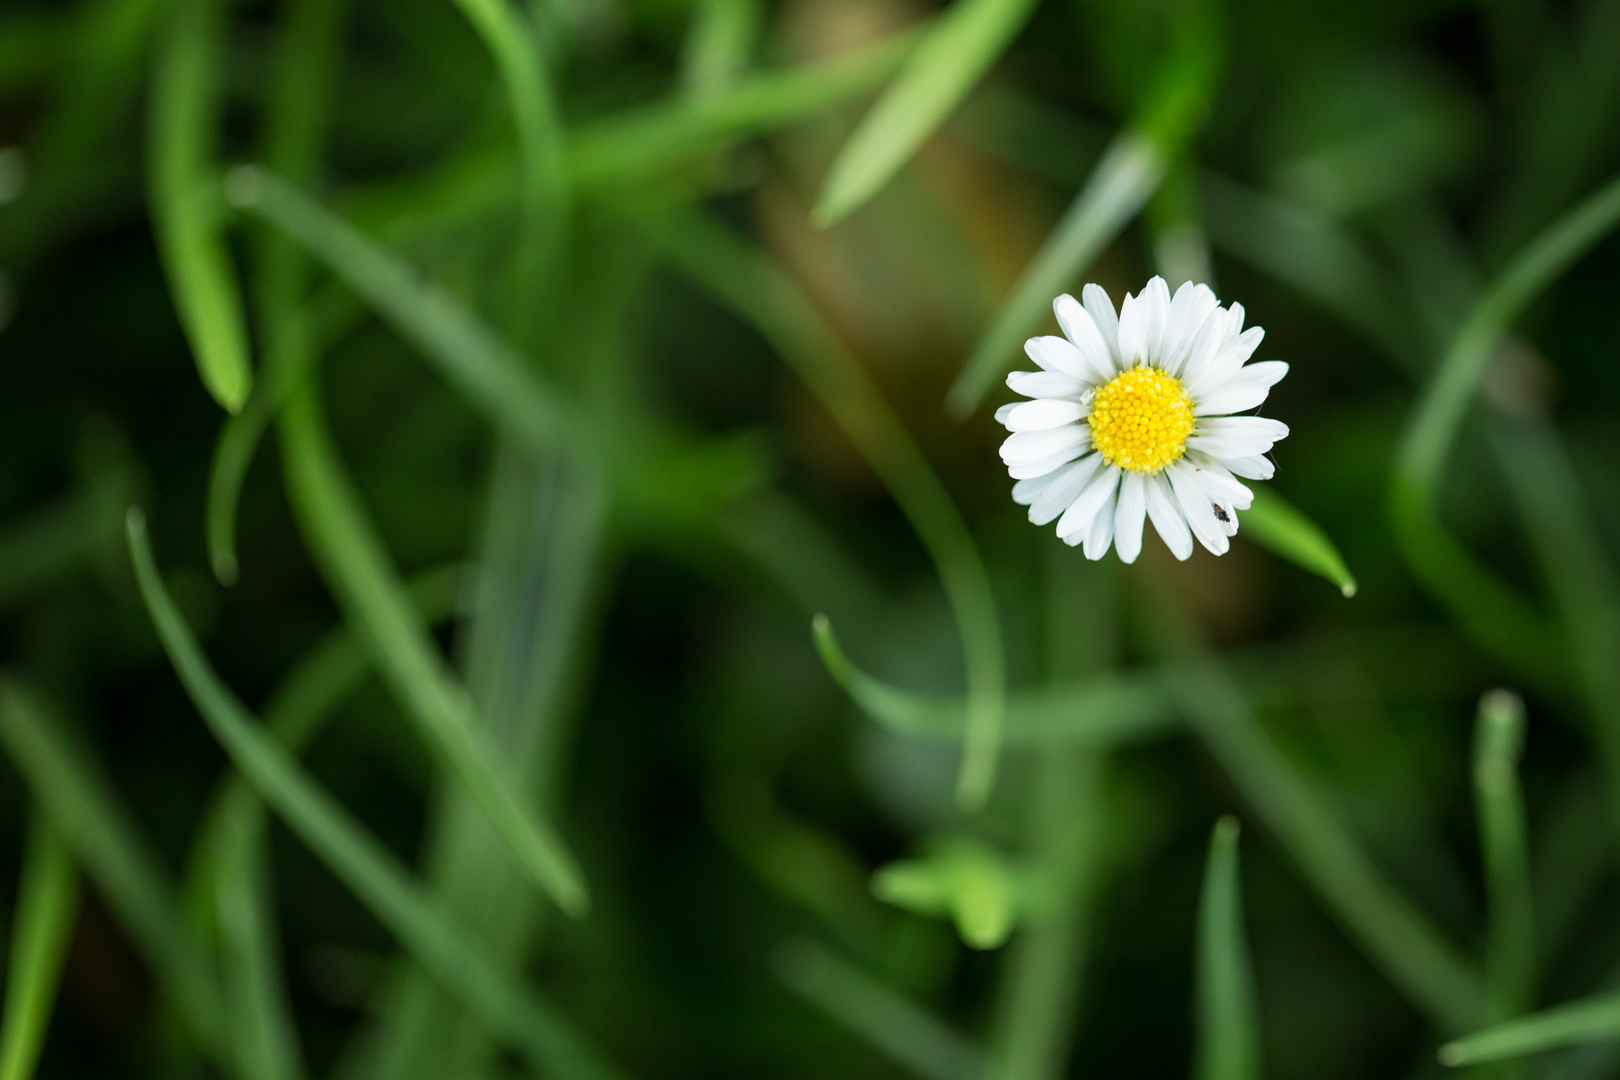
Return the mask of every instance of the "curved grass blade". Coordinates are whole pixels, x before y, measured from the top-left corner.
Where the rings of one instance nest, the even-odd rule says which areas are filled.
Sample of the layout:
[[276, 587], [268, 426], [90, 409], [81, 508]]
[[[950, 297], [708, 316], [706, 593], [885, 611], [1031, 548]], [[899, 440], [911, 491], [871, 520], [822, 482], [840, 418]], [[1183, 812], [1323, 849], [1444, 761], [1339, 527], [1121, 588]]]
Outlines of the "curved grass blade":
[[223, 1056], [224, 1017], [221, 1012], [218, 981], [199, 946], [179, 921], [179, 909], [167, 873], [92, 758], [68, 735], [61, 717], [15, 679], [0, 677], [0, 740], [28, 783], [36, 799], [66, 839], [107, 906], [142, 955], [162, 990], [173, 999], [199, 1044], [217, 1058]]
[[1403, 554], [1416, 575], [1458, 614], [1476, 635], [1502, 657], [1532, 657], [1544, 680], [1550, 682], [1564, 666], [1567, 653], [1556, 634], [1525, 635], [1523, 627], [1543, 627], [1545, 620], [1514, 593], [1476, 565], [1440, 522], [1436, 506], [1437, 490], [1447, 460], [1478, 385], [1507, 330], [1533, 300], [1620, 223], [1620, 182], [1617, 178], [1542, 233], [1514, 260], [1475, 306], [1456, 333], [1403, 436], [1391, 482], [1390, 508]]
[[764, 255], [733, 234], [695, 214], [679, 214], [643, 223], [667, 255], [747, 322], [756, 327], [824, 405], [883, 482], [932, 557], [955, 617], [967, 673], [968, 718], [956, 797], [964, 808], [977, 809], [987, 801], [993, 786], [999, 756], [1006, 681], [999, 617], [986, 570], [973, 538], [946, 489], [864, 369], [793, 281]]
[[[1100, 674], [1083, 682], [1011, 696], [1007, 705], [1003, 737], [1012, 746], [1091, 745], [1105, 747], [1171, 730], [1178, 723], [1175, 702], [1157, 673], [1143, 676]], [[969, 720], [963, 699], [926, 697], [897, 688], [862, 671], [846, 658], [826, 616], [817, 616], [812, 625], [816, 648], [831, 675], [872, 720], [908, 735], [934, 739], [959, 739]]]
[[240, 293], [223, 234], [224, 221], [212, 158], [220, 101], [219, 85], [226, 17], [223, 0], [181, 0], [173, 5], [159, 52], [149, 118], [151, 208], [159, 251], [176, 307], [205, 386], [220, 404], [234, 414], [245, 403], [252, 381], [247, 332]]
[[140, 512], [132, 510], [126, 526], [137, 582], [171, 661], [211, 732], [258, 793], [346, 886], [352, 890], [418, 961], [543, 1073], [597, 1080], [612, 1080], [620, 1074], [602, 1062], [565, 1018], [541, 1001], [484, 955], [482, 948], [445, 917], [435, 900], [425, 895], [393, 855], [380, 845], [260, 727], [210, 667], [195, 638], [166, 591], [154, 562]]
[[1140, 211], [1165, 175], [1169, 159], [1164, 149], [1146, 134], [1128, 129], [1118, 135], [1100, 159], [1086, 183], [1042, 245], [980, 339], [947, 395], [948, 412], [960, 418], [973, 413], [1024, 341], [1047, 318], [1052, 299], [1067, 288]]
[[1620, 1040], [1620, 992], [1604, 994], [1555, 1007], [1502, 1023], [1444, 1045], [1437, 1052], [1442, 1064], [1454, 1067], [1471, 1065], [1517, 1057], [1574, 1044]]
[[812, 940], [796, 938], [782, 942], [772, 956], [772, 964], [781, 981], [869, 1042], [892, 1061], [925, 1080], [983, 1080], [990, 1074], [981, 1050], [930, 1013], [875, 980]]
[[1535, 987], [1535, 961], [1534, 924], [1525, 810], [1517, 769], [1524, 745], [1524, 703], [1511, 692], [1495, 689], [1480, 699], [1474, 739], [1473, 787], [1487, 886], [1486, 980], [1494, 1018], [1517, 1016], [1531, 1003]]
[[1255, 487], [1253, 505], [1242, 515], [1241, 522], [1247, 536], [1274, 553], [1331, 582], [1348, 598], [1356, 594], [1358, 586], [1342, 557], [1323, 530], [1269, 487]]
[[522, 869], [571, 916], [582, 917], [590, 905], [582, 874], [559, 837], [514, 792], [510, 775], [500, 766], [479, 730], [471, 697], [444, 664], [398, 582], [383, 547], [341, 469], [307, 380], [283, 405], [280, 428], [287, 483], [297, 517], [319, 565], [346, 612], [371, 642], [388, 683], [427, 743], [487, 817]]
[[24, 855], [11, 942], [3, 1021], [0, 1025], [0, 1080], [31, 1080], [47, 1031], [63, 967], [79, 913], [78, 873], [65, 839], [38, 806], [31, 815]]
[[534, 374], [530, 365], [485, 324], [446, 293], [422, 281], [405, 264], [284, 181], [263, 170], [244, 165], [232, 171], [226, 185], [232, 202], [276, 225], [322, 261], [381, 314], [400, 333], [481, 411], [537, 448], [545, 450], [563, 442], [589, 444], [588, 431]]
[[1212, 832], [1198, 915], [1197, 970], [1198, 1034], [1194, 1080], [1259, 1080], [1262, 1072], [1259, 1015], [1243, 917], [1238, 860], [1239, 823], [1228, 815], [1218, 821]]
[[860, 122], [834, 159], [811, 219], [817, 226], [827, 227], [849, 215], [882, 189], [939, 127], [1018, 35], [1036, 6], [1035, 0], [955, 0], [947, 12], [931, 27], [895, 79]]

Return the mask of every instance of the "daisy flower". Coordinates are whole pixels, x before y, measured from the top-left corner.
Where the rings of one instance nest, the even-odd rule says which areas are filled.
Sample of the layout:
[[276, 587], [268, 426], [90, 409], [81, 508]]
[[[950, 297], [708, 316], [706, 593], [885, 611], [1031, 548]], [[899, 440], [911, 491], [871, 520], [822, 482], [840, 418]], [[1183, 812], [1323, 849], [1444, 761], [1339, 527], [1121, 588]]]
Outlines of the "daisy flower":
[[1041, 526], [1056, 520], [1057, 536], [1095, 561], [1114, 546], [1127, 564], [1139, 557], [1146, 518], [1179, 560], [1191, 556], [1194, 537], [1216, 556], [1225, 553], [1237, 528], [1237, 511], [1250, 507], [1253, 493], [1236, 478], [1269, 479], [1275, 470], [1265, 455], [1289, 430], [1277, 420], [1232, 414], [1258, 407], [1289, 368], [1283, 361], [1247, 363], [1264, 335], [1259, 327], [1243, 330], [1244, 310], [1235, 303], [1224, 309], [1207, 285], [1183, 284], [1172, 298], [1164, 279], [1155, 276], [1137, 296], [1126, 295], [1118, 315], [1107, 293], [1096, 284], [1085, 285], [1082, 303], [1065, 294], [1053, 303], [1064, 337], [1035, 337], [1026, 342], [1025, 353], [1043, 370], [1010, 374], [1007, 385], [1030, 400], [1001, 406], [995, 417], [1012, 432], [999, 451], [1014, 480], [1013, 500], [1029, 507], [1029, 520]]

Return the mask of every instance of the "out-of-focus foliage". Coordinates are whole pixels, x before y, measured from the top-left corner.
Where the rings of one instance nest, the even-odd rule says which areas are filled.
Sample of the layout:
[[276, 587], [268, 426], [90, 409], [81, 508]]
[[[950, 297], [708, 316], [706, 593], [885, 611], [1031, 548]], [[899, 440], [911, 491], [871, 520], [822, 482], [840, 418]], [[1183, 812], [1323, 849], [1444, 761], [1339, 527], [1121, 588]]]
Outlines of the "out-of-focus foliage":
[[[1438, 1075], [1446, 1066], [1515, 1058], [1488, 1075], [1596, 1079], [1620, 1070], [1620, 573], [1620, 241], [1620, 1], [1309, 4], [1264, 0], [396, 0], [11, 0], [0, 9], [0, 889], [7, 924], [0, 1075], [482, 1080], [510, 1077], [1336, 1078]], [[1230, 554], [1178, 563], [1153, 539], [1136, 566], [1086, 562], [1012, 504], [990, 414], [1024, 337], [1048, 331], [1051, 295], [1095, 280], [1117, 299], [1154, 275], [1209, 281], [1267, 331], [1263, 355], [1292, 365], [1266, 407], [1293, 431]]]

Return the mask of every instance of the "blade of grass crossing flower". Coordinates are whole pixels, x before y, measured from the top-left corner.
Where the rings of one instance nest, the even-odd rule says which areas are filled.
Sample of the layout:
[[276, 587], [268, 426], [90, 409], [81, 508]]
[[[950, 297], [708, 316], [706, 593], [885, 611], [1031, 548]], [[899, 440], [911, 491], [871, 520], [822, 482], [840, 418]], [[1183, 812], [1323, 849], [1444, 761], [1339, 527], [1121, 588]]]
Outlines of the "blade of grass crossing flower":
[[[1615, 179], [1547, 229], [1515, 259], [1480, 300], [1454, 336], [1403, 437], [1392, 478], [1390, 507], [1403, 553], [1420, 578], [1459, 611], [1478, 635], [1504, 657], [1516, 656], [1530, 646], [1520, 628], [1544, 622], [1512, 594], [1476, 573], [1459, 576], [1450, 555], [1459, 547], [1440, 523], [1435, 502], [1444, 467], [1479, 383], [1504, 334], [1526, 307], [1583, 255], [1620, 223], [1620, 179]], [[1537, 665], [1553, 674], [1563, 667], [1563, 650], [1550, 635], [1544, 635]]]
[[226, 16], [224, 0], [178, 0], [171, 7], [158, 56], [149, 116], [149, 189], [158, 248], [174, 301], [205, 386], [220, 404], [234, 414], [245, 403], [252, 381], [247, 332], [239, 289], [223, 233], [224, 219], [216, 182], [213, 149], [221, 102], [219, 86]]
[[313, 388], [306, 381], [284, 404], [279, 427], [290, 499], [315, 558], [348, 614], [370, 642], [389, 685], [430, 748], [483, 811], [531, 879], [569, 914], [581, 917], [590, 904], [578, 866], [555, 833], [518, 799], [507, 771], [497, 764], [486, 739], [478, 730], [473, 703], [465, 688], [450, 673], [409, 603], [388, 562], [387, 555], [342, 471], [315, 401]]
[[793, 281], [763, 254], [737, 236], [693, 213], [646, 222], [653, 238], [678, 265], [746, 321], [757, 328], [822, 403], [882, 481], [933, 559], [955, 618], [966, 666], [968, 715], [957, 795], [962, 806], [976, 809], [985, 803], [993, 786], [1000, 746], [1006, 680], [999, 619], [988, 575], [973, 538], [946, 489], [864, 369]]
[[68, 733], [61, 717], [15, 679], [0, 679], [0, 739], [41, 806], [63, 835], [107, 906], [147, 964], [160, 988], [177, 1004], [198, 1043], [217, 1057], [224, 1049], [224, 1026], [217, 979], [197, 943], [180, 923], [174, 890], [160, 861], [87, 752]]
[[984, 1080], [989, 1074], [982, 1052], [972, 1043], [932, 1015], [810, 939], [796, 938], [781, 942], [772, 957], [773, 969], [785, 984], [866, 1040], [892, 1061], [925, 1080]]
[[422, 966], [436, 975], [542, 1074], [612, 1080], [618, 1072], [604, 1063], [565, 1019], [501, 969], [426, 896], [397, 860], [324, 790], [256, 723], [214, 672], [163, 585], [152, 555], [141, 516], [132, 511], [126, 527], [138, 585], [170, 659], [211, 732], [262, 798], [394, 935]]
[[1240, 826], [1234, 817], [1220, 818], [1212, 832], [1198, 915], [1197, 962], [1197, 1013], [1198, 1021], [1195, 1080], [1259, 1080], [1261, 1073], [1259, 1016], [1242, 908], [1238, 852]]
[[78, 875], [69, 846], [46, 814], [37, 805], [31, 814], [25, 847], [10, 947], [3, 1020], [0, 1024], [0, 1080], [29, 1080], [33, 1076], [46, 1035], [68, 949], [79, 912]]
[[1620, 1039], [1620, 993], [1609, 993], [1559, 1006], [1508, 1021], [1444, 1045], [1439, 1050], [1440, 1061], [1447, 1066], [1465, 1066], [1518, 1057], [1568, 1045]]
[[1357, 583], [1338, 551], [1323, 530], [1269, 487], [1256, 487], [1253, 505], [1242, 515], [1241, 524], [1247, 536], [1276, 554], [1333, 583], [1345, 597], [1353, 597], [1357, 590]]
[[542, 450], [567, 440], [586, 444], [587, 434], [530, 369], [530, 365], [485, 324], [446, 293], [421, 281], [405, 264], [284, 181], [263, 170], [244, 166], [233, 170], [227, 184], [232, 201], [282, 229], [324, 263], [363, 298], [487, 416]]
[[1034, 0], [956, 0], [930, 29], [892, 83], [864, 117], [835, 158], [811, 219], [824, 228], [846, 217], [872, 197], [902, 168], [986, 73], [1022, 29], [1036, 5]]
[[1168, 159], [1163, 148], [1141, 132], [1127, 129], [1112, 141], [1086, 183], [1042, 245], [980, 339], [946, 397], [950, 413], [960, 418], [972, 414], [1024, 341], [1048, 317], [1051, 300], [1066, 289], [1141, 210], [1165, 174]]
[[1518, 763], [1523, 751], [1525, 718], [1523, 701], [1506, 690], [1494, 690], [1481, 697], [1474, 737], [1473, 787], [1486, 877], [1488, 920], [1486, 956], [1486, 982], [1493, 1019], [1504, 1019], [1525, 1011], [1533, 997], [1535, 985], [1534, 923], [1524, 802], [1518, 776]]

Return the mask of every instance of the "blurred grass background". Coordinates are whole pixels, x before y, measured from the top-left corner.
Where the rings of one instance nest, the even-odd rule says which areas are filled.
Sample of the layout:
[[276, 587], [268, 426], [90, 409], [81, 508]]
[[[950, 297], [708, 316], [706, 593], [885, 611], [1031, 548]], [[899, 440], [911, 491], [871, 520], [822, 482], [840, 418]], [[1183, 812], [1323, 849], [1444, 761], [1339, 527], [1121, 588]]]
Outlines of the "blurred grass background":
[[[1409, 0], [1405, 2], [889, 0], [9, 0], [0, 14], [0, 894], [11, 906], [0, 1076], [238, 1076], [260, 1080], [543, 1076], [1051, 1078], [1094, 1074], [1225, 1079], [1439, 1075], [1446, 1041], [1531, 1013], [1444, 1053], [1482, 1076], [1599, 1078], [1620, 1070], [1620, 944], [1615, 856], [1620, 798], [1620, 343], [1613, 329], [1620, 267], [1620, 2]], [[990, 413], [1024, 337], [1044, 330], [1052, 295], [1096, 280], [1117, 299], [1153, 275], [1208, 281], [1267, 330], [1264, 356], [1293, 364], [1266, 410], [1290, 425], [1275, 479], [1228, 556], [1176, 563], [1155, 539], [1135, 567], [1086, 562], [1012, 504]]]

